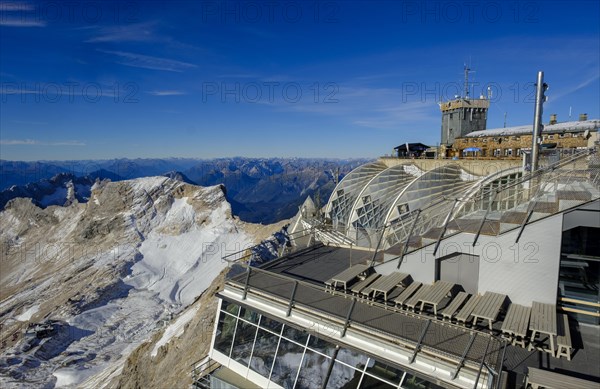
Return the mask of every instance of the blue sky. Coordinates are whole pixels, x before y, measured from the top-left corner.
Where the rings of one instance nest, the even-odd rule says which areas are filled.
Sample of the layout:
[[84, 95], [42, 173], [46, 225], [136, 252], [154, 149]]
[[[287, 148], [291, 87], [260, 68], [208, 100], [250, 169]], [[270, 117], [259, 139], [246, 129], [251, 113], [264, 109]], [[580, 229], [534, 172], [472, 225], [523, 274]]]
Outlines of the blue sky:
[[390, 153], [394, 146], [409, 141], [435, 145], [440, 136], [439, 97], [450, 98], [462, 92], [463, 66], [466, 62], [473, 69], [471, 95], [478, 95], [490, 85], [493, 93], [487, 128], [502, 127], [506, 111], [508, 126], [531, 123], [533, 116], [533, 85], [538, 70], [544, 70], [549, 89], [543, 120], [557, 112], [559, 121], [567, 121], [571, 107], [574, 118], [585, 112], [592, 118], [600, 118], [600, 1], [257, 1], [235, 2], [209, 1], [124, 1], [40, 2], [0, 1], [0, 158], [14, 160], [48, 160], [173, 157], [374, 157]]

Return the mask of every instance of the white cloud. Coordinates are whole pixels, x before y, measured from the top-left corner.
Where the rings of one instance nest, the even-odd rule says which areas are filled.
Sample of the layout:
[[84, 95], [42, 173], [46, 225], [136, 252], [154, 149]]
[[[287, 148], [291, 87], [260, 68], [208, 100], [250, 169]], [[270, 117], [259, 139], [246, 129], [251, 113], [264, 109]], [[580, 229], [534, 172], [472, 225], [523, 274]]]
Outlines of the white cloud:
[[29, 11], [33, 11], [34, 9], [33, 5], [28, 3], [22, 2], [17, 2], [11, 1], [9, 2], [0, 2], [0, 12], [6, 12]]
[[35, 140], [36, 139], [13, 139], [9, 140], [0, 140], [0, 145], [24, 145], [47, 146], [85, 146], [85, 143], [77, 140], [57, 141], [52, 142]]
[[197, 68], [197, 66], [193, 64], [166, 58], [156, 57], [139, 54], [128, 52], [119, 51], [101, 50], [99, 49], [100, 52], [117, 56], [121, 59], [115, 63], [127, 66], [156, 70], [161, 70], [175, 72], [182, 72], [187, 69]]
[[182, 91], [176, 90], [155, 90], [153, 91], [147, 91], [146, 93], [151, 95], [154, 96], [171, 96], [184, 95], [187, 93]]
[[47, 23], [45, 21], [38, 19], [36, 15], [31, 13], [35, 8], [32, 4], [24, 2], [0, 2], [0, 26], [13, 27], [45, 27]]
[[10, 17], [0, 14], [0, 26], [15, 27], [46, 27], [46, 22], [37, 20], [29, 20], [17, 17]]
[[162, 38], [156, 36], [153, 30], [155, 23], [135, 23], [137, 24], [97, 27], [97, 35], [87, 40], [88, 43], [99, 42], [140, 42], [162, 40]]

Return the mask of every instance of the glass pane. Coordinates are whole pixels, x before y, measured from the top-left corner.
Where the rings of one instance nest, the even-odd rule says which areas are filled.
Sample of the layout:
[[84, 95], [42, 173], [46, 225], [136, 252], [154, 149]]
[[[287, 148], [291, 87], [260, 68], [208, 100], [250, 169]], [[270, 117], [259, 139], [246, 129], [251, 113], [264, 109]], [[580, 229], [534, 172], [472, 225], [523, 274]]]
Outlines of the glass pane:
[[402, 378], [404, 372], [401, 370], [375, 360], [372, 357], [369, 361], [368, 366], [366, 372], [372, 375], [374, 375], [387, 381], [398, 384]]
[[297, 329], [288, 325], [286, 325], [283, 331], [283, 335], [284, 337], [301, 344], [305, 345], [308, 337], [308, 333]]
[[402, 388], [413, 389], [442, 389], [442, 387], [423, 379], [406, 373], [406, 377], [401, 386]]
[[279, 347], [273, 369], [273, 372], [271, 376], [271, 380], [287, 389], [293, 388], [294, 383], [301, 359], [304, 347], [295, 344], [282, 338]]
[[257, 327], [253, 325], [240, 320], [238, 320], [238, 325], [237, 330], [235, 335], [235, 339], [231, 357], [245, 366], [248, 366], [249, 361], [251, 353], [253, 343], [255, 338]]
[[360, 388], [361, 389], [392, 389], [397, 387], [397, 385], [395, 386], [390, 385], [381, 381], [376, 378], [366, 375], [363, 378]]
[[274, 358], [275, 351], [277, 347], [279, 336], [271, 333], [259, 328], [254, 349], [250, 365], [251, 369], [265, 377], [268, 378]]
[[280, 333], [283, 324], [275, 320], [269, 318], [263, 315], [260, 322], [260, 326], [264, 328], [268, 329], [278, 334]]
[[234, 317], [223, 312], [220, 313], [215, 340], [214, 348], [224, 354], [229, 356], [232, 343], [234, 330], [236, 325], [237, 318]]
[[336, 360], [343, 362], [353, 367], [362, 371], [364, 368], [367, 361], [367, 356], [361, 353], [348, 349], [341, 348], [338, 353]]
[[327, 372], [331, 359], [315, 352], [307, 349], [300, 371], [299, 377], [295, 387], [297, 389], [308, 388], [306, 389], [315, 388], [321, 388], [324, 380], [327, 374]]
[[353, 389], [357, 387], [361, 376], [362, 372], [342, 364], [336, 361], [333, 368], [329, 379], [327, 383], [327, 389]]
[[222, 300], [221, 310], [229, 313], [235, 316], [237, 316], [240, 308], [238, 305], [231, 303], [225, 300]]
[[311, 337], [308, 344], [309, 347], [315, 350], [331, 357], [333, 354], [335, 350], [335, 345], [319, 338], [315, 336], [311, 336]]
[[241, 307], [240, 314], [240, 318], [242, 318], [253, 323], [257, 324], [258, 322], [259, 314], [244, 307]]

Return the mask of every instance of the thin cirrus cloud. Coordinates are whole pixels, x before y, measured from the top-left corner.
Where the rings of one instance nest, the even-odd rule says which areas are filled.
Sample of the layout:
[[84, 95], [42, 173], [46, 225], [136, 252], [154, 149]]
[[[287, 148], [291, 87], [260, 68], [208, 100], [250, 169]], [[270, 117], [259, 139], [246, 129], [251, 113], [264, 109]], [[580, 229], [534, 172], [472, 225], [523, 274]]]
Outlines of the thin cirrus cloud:
[[33, 5], [29, 3], [21, 2], [12, 2], [14, 1], [6, 2], [2, 1], [1, 3], [0, 1], [0, 12], [8, 12], [29, 11], [33, 11], [34, 9]]
[[153, 91], [147, 91], [146, 93], [153, 96], [176, 96], [188, 94], [186, 92], [177, 90], [155, 90]]
[[39, 15], [31, 12], [36, 10], [32, 4], [24, 2], [0, 2], [0, 26], [13, 27], [44, 27], [48, 24], [39, 18]]
[[46, 22], [37, 20], [28, 20], [16, 17], [8, 17], [0, 14], [0, 26], [15, 27], [46, 27]]
[[171, 59], [151, 56], [128, 52], [118, 51], [102, 50], [98, 49], [99, 52], [116, 56], [119, 58], [116, 63], [126, 66], [148, 69], [176, 72], [182, 72], [189, 69], [197, 68], [197, 65]]
[[85, 143], [77, 140], [57, 141], [51, 142], [32, 139], [14, 139], [10, 140], [0, 140], [0, 145], [11, 146], [15, 145], [34, 146], [86, 146]]
[[154, 28], [156, 23], [139, 23], [127, 25], [110, 26], [98, 27], [94, 27], [94, 31], [95, 35], [86, 41], [87, 43], [104, 42], [141, 42], [158, 41], [164, 39], [154, 34]]

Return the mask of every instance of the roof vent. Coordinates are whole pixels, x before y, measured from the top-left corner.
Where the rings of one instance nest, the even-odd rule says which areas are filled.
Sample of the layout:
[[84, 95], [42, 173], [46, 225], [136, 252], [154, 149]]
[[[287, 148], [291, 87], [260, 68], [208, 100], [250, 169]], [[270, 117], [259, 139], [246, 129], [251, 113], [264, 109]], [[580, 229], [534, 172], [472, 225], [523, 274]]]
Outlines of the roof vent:
[[583, 113], [579, 115], [579, 121], [586, 121], [588, 120], [588, 116], [587, 113]]

